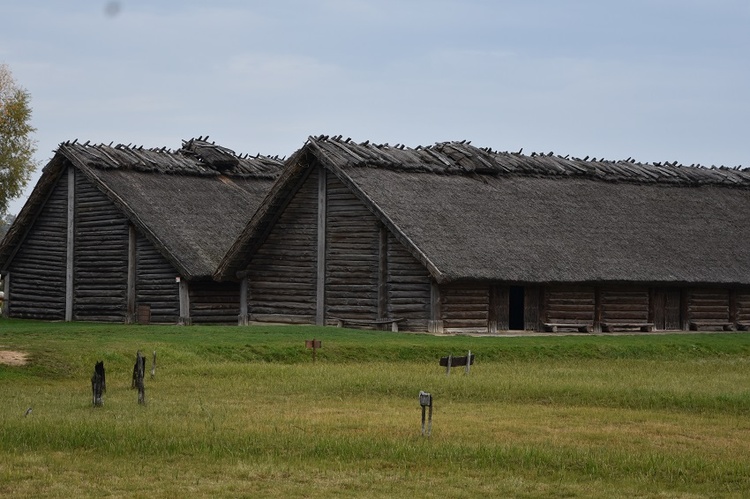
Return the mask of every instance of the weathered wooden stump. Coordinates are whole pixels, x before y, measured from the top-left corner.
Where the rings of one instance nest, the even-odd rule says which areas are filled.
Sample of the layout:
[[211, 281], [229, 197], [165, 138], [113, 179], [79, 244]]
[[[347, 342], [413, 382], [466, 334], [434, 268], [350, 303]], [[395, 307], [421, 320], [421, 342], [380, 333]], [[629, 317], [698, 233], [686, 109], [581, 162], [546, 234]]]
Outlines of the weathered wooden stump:
[[98, 407], [103, 405], [102, 395], [106, 388], [105, 371], [103, 361], [98, 361], [95, 365], [94, 373], [91, 379], [93, 400], [93, 406]]

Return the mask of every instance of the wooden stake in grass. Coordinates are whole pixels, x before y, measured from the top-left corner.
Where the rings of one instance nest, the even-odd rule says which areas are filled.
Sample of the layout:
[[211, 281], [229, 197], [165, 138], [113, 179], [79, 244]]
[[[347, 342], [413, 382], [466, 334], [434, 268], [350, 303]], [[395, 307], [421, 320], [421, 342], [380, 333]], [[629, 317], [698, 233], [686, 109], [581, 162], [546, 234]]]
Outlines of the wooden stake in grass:
[[145, 357], [141, 354], [140, 350], [138, 350], [133, 372], [133, 386], [138, 389], [138, 404], [145, 404], [145, 388], [144, 384], [145, 368]]
[[422, 423], [422, 436], [425, 436], [425, 416], [426, 410], [429, 406], [429, 418], [426, 436], [427, 435], [429, 437], [431, 433], [432, 419], [432, 396], [429, 392], [420, 391], [419, 396], [420, 403], [422, 411], [422, 417], [421, 421]]
[[102, 394], [106, 389], [105, 374], [103, 361], [98, 361], [95, 365], [94, 373], [91, 379], [93, 396], [93, 406], [98, 407], [103, 405]]
[[152, 364], [151, 374], [150, 372], [151, 379], [154, 379], [155, 375], [156, 367], [156, 352], [154, 349], [153, 353]]
[[313, 363], [315, 363], [316, 359], [316, 352], [318, 348], [321, 348], [322, 344], [321, 340], [317, 340], [313, 339], [314, 340], [307, 340], [305, 341], [306, 345], [306, 348], [314, 350], [313, 351]]

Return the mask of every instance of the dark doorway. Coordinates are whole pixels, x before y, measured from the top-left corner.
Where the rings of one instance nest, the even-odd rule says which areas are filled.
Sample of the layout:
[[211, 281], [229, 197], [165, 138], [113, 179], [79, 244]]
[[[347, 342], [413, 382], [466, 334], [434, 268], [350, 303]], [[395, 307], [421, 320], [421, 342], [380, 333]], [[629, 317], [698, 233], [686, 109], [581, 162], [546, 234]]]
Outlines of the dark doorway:
[[509, 330], [525, 330], [524, 310], [525, 306], [524, 299], [524, 287], [520, 286], [510, 286], [509, 291]]

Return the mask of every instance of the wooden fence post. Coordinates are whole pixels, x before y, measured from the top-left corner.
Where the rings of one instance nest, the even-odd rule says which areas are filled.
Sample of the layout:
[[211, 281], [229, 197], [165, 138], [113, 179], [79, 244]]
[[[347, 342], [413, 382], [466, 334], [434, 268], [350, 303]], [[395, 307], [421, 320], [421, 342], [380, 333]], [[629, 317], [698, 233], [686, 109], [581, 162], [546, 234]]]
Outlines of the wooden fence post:
[[94, 373], [91, 379], [92, 386], [93, 404], [94, 407], [98, 407], [103, 405], [102, 394], [106, 389], [105, 373], [103, 361], [98, 361], [95, 365]]
[[138, 404], [146, 404], [145, 395], [144, 377], [145, 373], [145, 357], [141, 354], [140, 350], [138, 350], [133, 372], [133, 384], [131, 386], [138, 389]]

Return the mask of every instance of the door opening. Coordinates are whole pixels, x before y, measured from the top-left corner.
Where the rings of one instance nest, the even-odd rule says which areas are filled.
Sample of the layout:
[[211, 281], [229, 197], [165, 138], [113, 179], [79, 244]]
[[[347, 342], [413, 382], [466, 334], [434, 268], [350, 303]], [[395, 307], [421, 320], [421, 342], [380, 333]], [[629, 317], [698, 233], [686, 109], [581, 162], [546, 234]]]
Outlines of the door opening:
[[525, 330], [525, 321], [524, 314], [525, 304], [524, 299], [525, 291], [523, 286], [510, 286], [509, 291], [509, 330]]

